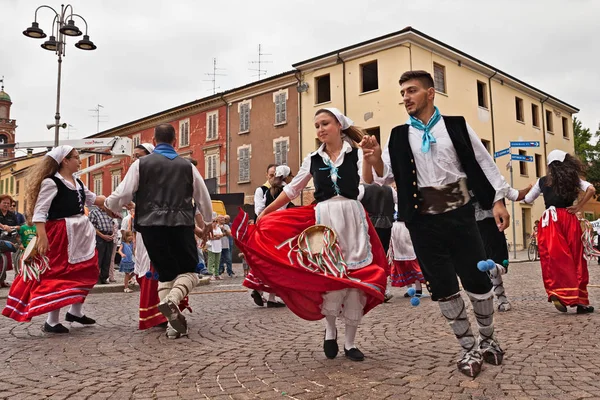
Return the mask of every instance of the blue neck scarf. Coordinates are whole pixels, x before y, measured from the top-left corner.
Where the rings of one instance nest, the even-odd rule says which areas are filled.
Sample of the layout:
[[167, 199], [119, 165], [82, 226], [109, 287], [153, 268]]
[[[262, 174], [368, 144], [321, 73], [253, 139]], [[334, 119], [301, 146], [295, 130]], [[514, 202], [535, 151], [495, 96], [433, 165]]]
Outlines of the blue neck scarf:
[[410, 116], [408, 123], [416, 129], [424, 132], [422, 139], [422, 144], [421, 151], [426, 154], [430, 149], [431, 143], [436, 143], [436, 139], [431, 133], [430, 131], [436, 124], [441, 118], [441, 115], [438, 108], [434, 107], [435, 110], [427, 125], [424, 125], [422, 121], [412, 116]]
[[164, 143], [158, 143], [154, 149], [154, 153], [157, 153], [162, 155], [168, 158], [168, 159], [172, 160], [177, 157], [178, 157], [178, 155], [175, 150], [170, 144]]

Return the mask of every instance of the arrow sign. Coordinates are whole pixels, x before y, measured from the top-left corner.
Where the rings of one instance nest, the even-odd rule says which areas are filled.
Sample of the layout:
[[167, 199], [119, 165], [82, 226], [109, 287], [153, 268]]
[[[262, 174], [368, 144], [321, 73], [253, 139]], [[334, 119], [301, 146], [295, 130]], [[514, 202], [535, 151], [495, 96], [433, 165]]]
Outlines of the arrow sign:
[[502, 156], [510, 154], [510, 148], [506, 148], [506, 149], [501, 150], [494, 153], [494, 158], [498, 158]]
[[540, 142], [538, 141], [511, 141], [510, 143], [510, 147], [540, 147]]
[[511, 154], [511, 160], [527, 162], [533, 162], [533, 156]]

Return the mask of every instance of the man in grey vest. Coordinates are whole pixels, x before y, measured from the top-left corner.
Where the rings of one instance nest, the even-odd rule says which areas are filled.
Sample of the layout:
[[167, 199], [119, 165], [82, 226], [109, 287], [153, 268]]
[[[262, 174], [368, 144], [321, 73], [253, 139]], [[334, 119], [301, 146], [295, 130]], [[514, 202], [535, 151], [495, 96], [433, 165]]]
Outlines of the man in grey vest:
[[[139, 159], [133, 163], [122, 182], [105, 202], [106, 207], [117, 212], [125, 205], [130, 203], [135, 192], [136, 198], [135, 229], [141, 234], [152, 264], [159, 276], [158, 294], [160, 299], [159, 310], [168, 320], [167, 337], [177, 338], [187, 334], [187, 322], [177, 306], [199, 282], [196, 272], [198, 258], [194, 233], [207, 237], [212, 228], [204, 221], [210, 221], [212, 216], [211, 200], [203, 179], [199, 172], [189, 161], [178, 156], [174, 148], [176, 135], [173, 126], [169, 124], [163, 124], [156, 127], [153, 140], [155, 148], [153, 153]], [[198, 206], [195, 211], [192, 199]]]

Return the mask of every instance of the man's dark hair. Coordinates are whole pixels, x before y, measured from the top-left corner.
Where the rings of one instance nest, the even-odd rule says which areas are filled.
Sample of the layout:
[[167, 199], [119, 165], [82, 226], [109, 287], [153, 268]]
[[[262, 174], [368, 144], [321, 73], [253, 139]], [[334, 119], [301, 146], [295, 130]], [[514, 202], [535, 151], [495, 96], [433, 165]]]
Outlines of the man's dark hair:
[[279, 164], [272, 163], [268, 165], [266, 171], [268, 174], [269, 169], [273, 167], [277, 167], [278, 165]]
[[149, 155], [150, 153], [142, 144], [138, 144], [140, 145], [135, 146], [135, 149], [140, 149], [144, 151], [146, 155]]
[[422, 70], [416, 70], [412, 71], [408, 71], [402, 74], [400, 78], [399, 83], [401, 85], [406, 82], [414, 79], [419, 80], [425, 89], [429, 88], [434, 87], [434, 81], [430, 73], [426, 71]]
[[162, 124], [155, 127], [154, 137], [157, 143], [166, 143], [170, 144], [174, 141], [175, 137], [175, 130], [173, 126], [169, 124]]

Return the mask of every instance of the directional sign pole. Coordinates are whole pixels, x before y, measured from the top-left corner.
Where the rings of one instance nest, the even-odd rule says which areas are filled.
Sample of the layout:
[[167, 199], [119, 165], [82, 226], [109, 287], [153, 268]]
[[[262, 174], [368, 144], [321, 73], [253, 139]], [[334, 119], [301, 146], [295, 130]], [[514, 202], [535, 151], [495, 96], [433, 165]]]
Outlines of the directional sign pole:
[[[514, 201], [511, 201], [511, 210], [513, 221], [512, 225], [513, 243], [513, 259], [516, 260], [516, 228], [515, 224], [516, 220], [515, 215], [515, 206]], [[510, 154], [511, 154], [510, 161], [510, 187], [514, 189], [513, 174], [512, 151], [512, 147], [513, 146], [509, 147], [511, 149]]]

